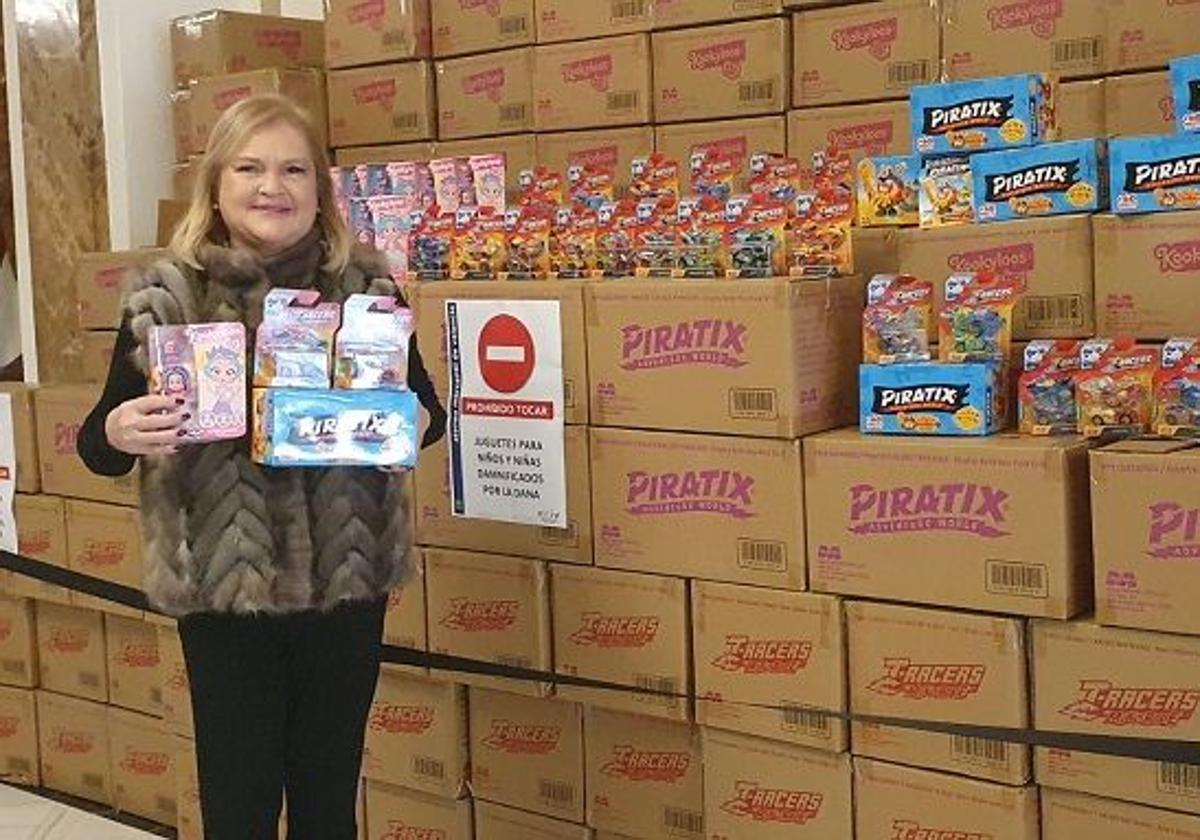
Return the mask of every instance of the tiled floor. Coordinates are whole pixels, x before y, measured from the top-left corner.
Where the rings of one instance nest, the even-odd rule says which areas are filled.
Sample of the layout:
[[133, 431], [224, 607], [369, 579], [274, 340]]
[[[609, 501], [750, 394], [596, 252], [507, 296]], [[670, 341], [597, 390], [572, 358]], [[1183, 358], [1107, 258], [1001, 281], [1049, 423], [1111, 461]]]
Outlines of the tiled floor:
[[0, 784], [0, 840], [157, 840], [155, 836], [34, 795], [25, 791]]

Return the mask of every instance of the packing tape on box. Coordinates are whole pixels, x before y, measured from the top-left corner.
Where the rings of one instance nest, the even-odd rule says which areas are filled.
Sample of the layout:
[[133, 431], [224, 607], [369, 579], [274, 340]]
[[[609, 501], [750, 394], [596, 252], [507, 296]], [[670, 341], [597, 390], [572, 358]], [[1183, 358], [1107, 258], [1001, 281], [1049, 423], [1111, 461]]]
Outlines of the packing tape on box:
[[[1018, 744], [1178, 764], [1200, 765], [1200, 741], [1175, 740], [1062, 732], [1027, 728], [983, 725], [859, 714], [842, 710], [808, 706], [765, 704], [727, 700], [749, 707], [768, 711], [783, 712], [797, 709], [849, 722], [869, 723], [922, 732], [976, 738]], [[611, 681], [514, 666], [409, 648], [383, 645], [383, 661], [390, 664], [412, 666], [450, 673], [467, 674], [598, 690], [691, 700], [697, 699], [690, 693], [660, 691]], [[0, 571], [10, 571], [150, 613], [155, 611], [141, 591], [0, 550]]]

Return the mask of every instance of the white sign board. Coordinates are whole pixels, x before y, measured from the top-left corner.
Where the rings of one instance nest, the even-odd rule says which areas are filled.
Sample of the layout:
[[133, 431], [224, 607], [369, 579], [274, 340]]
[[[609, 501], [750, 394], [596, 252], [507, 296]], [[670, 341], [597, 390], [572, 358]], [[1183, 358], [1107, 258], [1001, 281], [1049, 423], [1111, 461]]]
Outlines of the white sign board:
[[15, 433], [11, 401], [11, 394], [0, 394], [0, 548], [16, 554], [18, 544], [14, 511], [13, 507], [15, 494], [16, 468]]
[[559, 528], [567, 527], [564, 453], [562, 351], [559, 301], [517, 301], [449, 300], [445, 303], [450, 374], [450, 480], [452, 511], [455, 516]]

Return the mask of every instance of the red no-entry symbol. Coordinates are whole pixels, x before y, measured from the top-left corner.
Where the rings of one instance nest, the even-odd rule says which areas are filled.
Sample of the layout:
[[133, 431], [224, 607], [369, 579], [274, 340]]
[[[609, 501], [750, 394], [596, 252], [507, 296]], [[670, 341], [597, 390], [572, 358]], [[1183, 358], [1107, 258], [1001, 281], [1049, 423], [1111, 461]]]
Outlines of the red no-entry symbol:
[[535, 350], [532, 336], [523, 322], [511, 315], [497, 315], [488, 320], [481, 331], [478, 346], [478, 362], [482, 376], [488, 386], [499, 393], [512, 394], [523, 388], [531, 377], [535, 363]]

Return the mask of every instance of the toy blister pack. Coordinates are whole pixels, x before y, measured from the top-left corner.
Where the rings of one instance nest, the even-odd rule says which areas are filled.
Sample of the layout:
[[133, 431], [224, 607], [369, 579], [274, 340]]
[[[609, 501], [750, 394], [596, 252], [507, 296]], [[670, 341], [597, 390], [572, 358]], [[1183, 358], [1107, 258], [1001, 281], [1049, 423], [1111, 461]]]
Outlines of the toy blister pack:
[[971, 161], [977, 217], [980, 222], [1003, 221], [1033, 217], [1097, 211], [1107, 206], [1107, 185], [1108, 175], [1104, 141], [1080, 140], [977, 155]]
[[264, 299], [262, 322], [256, 333], [254, 387], [276, 388], [327, 389], [331, 383], [334, 336], [340, 324], [341, 308], [334, 302], [321, 302], [317, 291], [275, 288], [269, 291]]
[[530, 206], [552, 212], [564, 203], [565, 194], [562, 174], [541, 166], [534, 169], [521, 171], [518, 176], [518, 204], [523, 207]]
[[1159, 137], [1114, 138], [1109, 145], [1110, 190], [1112, 194], [1111, 209], [1118, 214], [1165, 212], [1200, 208], [1200, 133]]
[[741, 196], [731, 199], [726, 206], [725, 247], [729, 262], [726, 272], [727, 277], [757, 279], [786, 276], [788, 272], [787, 228], [788, 214], [786, 205], [772, 200], [765, 193], [754, 196]]
[[867, 157], [860, 160], [857, 167], [857, 216], [859, 225], [865, 227], [917, 225], [920, 221], [919, 208], [920, 179], [923, 165], [918, 155]]
[[1024, 349], [1022, 370], [1018, 382], [1019, 429], [1023, 434], [1039, 436], [1065, 434], [1074, 434], [1077, 430], [1076, 375], [1080, 365], [1080, 343], [1075, 340], [1033, 340]]
[[1192, 337], [1182, 338], [1169, 339], [1163, 346], [1158, 369], [1155, 374], [1154, 397], [1155, 409], [1153, 427], [1157, 434], [1170, 437], [1200, 437], [1200, 339]]
[[413, 467], [418, 453], [417, 397], [410, 391], [386, 390], [334, 390], [319, 392], [284, 388], [255, 389], [253, 399], [252, 459], [257, 463], [281, 467]]
[[1080, 368], [1076, 382], [1076, 396], [1078, 408], [1078, 432], [1088, 437], [1143, 434], [1149, 431], [1153, 417], [1153, 396], [1154, 376], [1159, 357], [1158, 348], [1138, 344], [1131, 337], [1091, 339], [1080, 346]]
[[568, 195], [570, 203], [594, 211], [603, 203], [614, 200], [615, 196], [614, 173], [608, 169], [603, 169], [590, 165], [572, 164], [567, 171]]
[[476, 206], [477, 202], [473, 170], [468, 160], [460, 158], [433, 159], [429, 164], [433, 180], [436, 205], [442, 213], [453, 215], [462, 207]]
[[913, 134], [913, 150], [922, 155], [958, 154], [1030, 146], [1058, 139], [1055, 111], [1057, 81], [1052, 77], [1040, 74], [1022, 74], [995, 78], [915, 86], [911, 92], [911, 123]]
[[457, 280], [495, 280], [507, 267], [507, 238], [504, 215], [495, 215], [490, 208], [470, 207], [460, 207], [456, 216], [451, 252], [450, 277]]
[[585, 208], [564, 206], [557, 209], [550, 233], [550, 276], [559, 279], [578, 279], [592, 276], [597, 267], [597, 212]]
[[727, 201], [734, 193], [735, 183], [740, 167], [738, 161], [732, 157], [706, 152], [698, 152], [692, 158], [691, 180], [693, 193], [698, 196], [708, 196], [721, 201]]
[[348, 297], [343, 305], [342, 324], [335, 338], [335, 365], [334, 388], [350, 390], [371, 389], [407, 389], [407, 380], [409, 340], [413, 332], [413, 313], [393, 297], [355, 294]]
[[1200, 54], [1176, 58], [1170, 64], [1170, 73], [1177, 126], [1178, 130], [1185, 133], [1200, 132]]
[[616, 278], [633, 277], [635, 263], [634, 230], [638, 224], [637, 203], [629, 198], [603, 204], [597, 213], [596, 250], [596, 274], [601, 277]]
[[552, 222], [549, 217], [531, 208], [511, 208], [505, 215], [504, 223], [506, 239], [506, 274], [509, 279], [534, 279], [547, 277], [551, 270], [550, 245]]
[[442, 213], [436, 205], [428, 212], [414, 214], [409, 243], [409, 276], [418, 280], [443, 280], [449, 278], [451, 251], [454, 240], [456, 216]]
[[918, 212], [920, 228], [936, 228], [971, 224], [975, 222], [974, 183], [971, 160], [965, 157], [946, 157], [926, 160], [919, 181]]
[[1012, 318], [1014, 306], [1024, 289], [1023, 281], [1003, 275], [963, 273], [952, 275], [946, 280], [944, 302], [939, 317], [939, 355], [941, 360], [954, 363], [988, 361], [1003, 363], [1010, 358], [1012, 339]]
[[725, 247], [725, 202], [713, 196], [691, 196], [680, 200], [677, 211], [678, 229], [678, 257], [676, 276], [687, 278], [714, 278], [724, 276], [728, 262]]
[[655, 152], [648, 156], [634, 158], [631, 163], [631, 176], [630, 195], [636, 199], [655, 198], [666, 196], [678, 199], [681, 193], [678, 163], [659, 152]]
[[411, 199], [398, 197], [377, 197], [368, 200], [373, 229], [373, 244], [376, 250], [384, 254], [388, 262], [390, 277], [399, 282], [406, 280], [408, 276], [410, 235], [413, 215], [417, 208]]
[[787, 269], [790, 276], [836, 276], [852, 274], [854, 268], [851, 231], [854, 204], [850, 195], [844, 191], [828, 189], [816, 192], [800, 192], [790, 206], [787, 235]]
[[673, 277], [678, 261], [677, 210], [678, 200], [671, 196], [663, 195], [638, 201], [636, 207], [637, 222], [632, 231], [634, 250], [634, 274], [639, 277]]
[[506, 159], [504, 154], [488, 154], [482, 155], [470, 156], [467, 161], [474, 193], [474, 203], [482, 208], [490, 208], [495, 215], [502, 215], [506, 209]]
[[1005, 378], [1001, 364], [986, 362], [958, 364], [934, 362], [883, 365], [863, 364], [860, 368], [860, 430], [867, 434], [888, 434], [942, 436], [984, 436], [1003, 429], [1007, 422], [1007, 407], [1003, 395]]
[[150, 364], [149, 392], [185, 401], [182, 408], [191, 417], [180, 425], [181, 443], [201, 443], [242, 437], [246, 432], [247, 383], [246, 372], [246, 333], [242, 323], [212, 323], [205, 324], [156, 326], [151, 328], [148, 337], [148, 353]]
[[869, 364], [889, 364], [910, 362], [929, 361], [933, 320], [933, 287], [931, 282], [908, 275], [883, 274], [872, 277], [867, 286], [867, 300], [863, 317], [864, 361]]
[[787, 205], [792, 202], [802, 189], [803, 183], [803, 170], [797, 159], [762, 153], [757, 153], [751, 156], [749, 164], [750, 171], [749, 190], [752, 195], [764, 194], [769, 200]]

